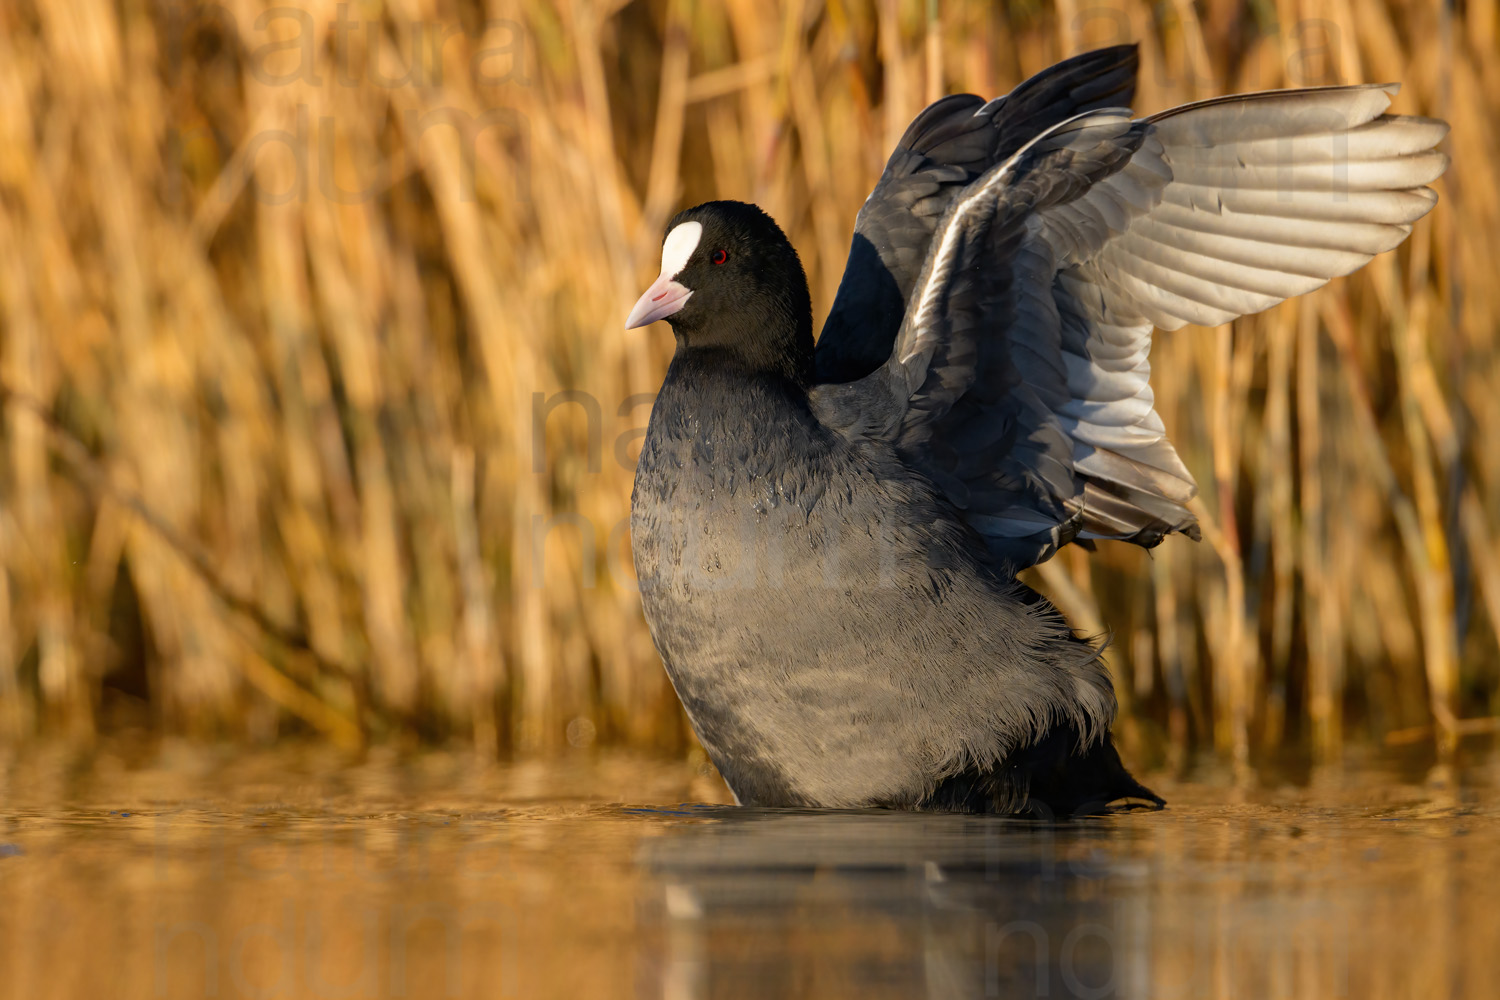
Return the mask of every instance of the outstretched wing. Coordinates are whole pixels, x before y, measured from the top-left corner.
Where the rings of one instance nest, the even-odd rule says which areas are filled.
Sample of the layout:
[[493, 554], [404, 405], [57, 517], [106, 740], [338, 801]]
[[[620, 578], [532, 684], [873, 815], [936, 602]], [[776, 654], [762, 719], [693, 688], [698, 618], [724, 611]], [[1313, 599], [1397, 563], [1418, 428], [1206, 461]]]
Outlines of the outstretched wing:
[[1121, 111], [1090, 114], [1053, 128], [969, 188], [944, 216], [891, 354], [883, 366], [852, 385], [820, 385], [813, 393], [820, 418], [848, 435], [888, 439], [907, 463], [935, 479], [999, 556], [1018, 568], [1040, 561], [1074, 538], [1124, 538], [1149, 547], [1174, 530], [1196, 535], [1196, 522], [1184, 506], [1197, 490], [1153, 408], [1148, 359], [1152, 328], [1223, 323], [1318, 287], [1400, 243], [1437, 197], [1426, 185], [1442, 174], [1448, 159], [1434, 150], [1448, 126], [1430, 119], [1383, 115], [1396, 88], [1389, 85], [1270, 92], [1206, 101], [1130, 123]]
[[972, 94], [950, 95], [929, 106], [911, 123], [890, 158], [879, 181], [859, 213], [842, 282], [817, 344], [816, 363], [821, 381], [840, 382], [864, 376], [887, 360], [939, 219], [962, 190], [1042, 130], [1088, 109], [1128, 105], [1133, 96], [1137, 66], [1136, 45], [1123, 45], [1085, 53], [1055, 65], [1023, 82], [1011, 94], [987, 102]]

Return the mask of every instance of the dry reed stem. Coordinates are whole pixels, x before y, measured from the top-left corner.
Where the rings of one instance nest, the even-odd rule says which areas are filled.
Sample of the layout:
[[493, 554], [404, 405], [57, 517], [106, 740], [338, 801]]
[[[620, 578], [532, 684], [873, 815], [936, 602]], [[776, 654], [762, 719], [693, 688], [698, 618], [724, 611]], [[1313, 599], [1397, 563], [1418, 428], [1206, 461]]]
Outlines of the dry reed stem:
[[[1164, 724], [1173, 752], [1214, 744], [1240, 759], [1303, 737], [1331, 758], [1345, 738], [1437, 725], [1448, 743], [1500, 709], [1500, 453], [1487, 429], [1500, 426], [1500, 291], [1489, 277], [1500, 251], [1500, 32], [1494, 0], [1467, 3], [1458, 18], [1409, 0], [1298, 0], [1014, 8], [909, 0], [619, 4], [414, 0], [373, 8], [239, 0], [223, 7], [117, 7], [94, 0], [29, 1], [0, 8], [0, 377], [74, 437], [113, 488], [139, 495], [165, 534], [76, 474], [43, 420], [9, 399], [0, 437], [0, 740], [137, 725], [218, 736], [308, 730], [337, 738], [471, 738], [483, 752], [562, 746], [570, 729], [643, 745], [681, 747], [686, 731], [640, 618], [625, 538], [632, 458], [671, 344], [658, 330], [620, 332], [620, 317], [653, 271], [660, 228], [677, 208], [716, 196], [758, 201], [779, 218], [802, 253], [819, 312], [836, 290], [853, 217], [910, 117], [938, 92], [998, 93], [1077, 48], [1137, 39], [1143, 58], [1137, 106], [1142, 113], [1235, 88], [1402, 79], [1398, 112], [1445, 114], [1454, 124], [1440, 206], [1404, 249], [1315, 295], [1219, 332], [1189, 329], [1159, 338], [1152, 357], [1158, 409], [1204, 492], [1205, 547], [1174, 538], [1150, 555], [1112, 545], [1064, 554], [1033, 575], [1086, 632], [1110, 631], [1128, 713]], [[243, 630], [257, 615], [306, 635], [307, 654]], [[538, 426], [535, 401], [572, 389], [596, 404], [562, 402]], [[1481, 627], [1455, 631], [1472, 592]], [[233, 609], [220, 592], [253, 596], [254, 609]], [[210, 580], [169, 539], [201, 552]]]

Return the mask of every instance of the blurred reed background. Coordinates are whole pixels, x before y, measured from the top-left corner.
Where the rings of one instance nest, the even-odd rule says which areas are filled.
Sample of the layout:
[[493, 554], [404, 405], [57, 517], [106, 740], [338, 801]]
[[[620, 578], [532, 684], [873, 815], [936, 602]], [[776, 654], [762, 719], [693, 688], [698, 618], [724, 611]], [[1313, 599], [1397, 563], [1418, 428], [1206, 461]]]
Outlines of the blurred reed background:
[[855, 214], [908, 120], [946, 92], [1000, 93], [1044, 66], [1087, 47], [1139, 40], [1141, 113], [1230, 91], [1359, 81], [1403, 81], [1396, 108], [1453, 122], [1440, 205], [1401, 249], [1322, 292], [1224, 328], [1160, 336], [1153, 357], [1158, 408], [1199, 484], [1205, 542], [1065, 551], [1036, 575], [1082, 631], [1110, 631], [1125, 742], [1139, 758], [1210, 745], [1243, 761], [1291, 745], [1332, 757], [1347, 740], [1454, 740], [1500, 712], [1500, 282], [1500, 33], [1497, 0], [1251, 0], [964, 3], [825, 0], [461, 3], [455, 0], [190, 6], [156, 0], [12, 0], [0, 6], [0, 631], [0, 742], [144, 730], [253, 741], [312, 734], [341, 743], [471, 741], [485, 754], [605, 741], [674, 748], [690, 739], [642, 622], [629, 568], [627, 514], [634, 456], [672, 343], [663, 329], [623, 332], [625, 311], [656, 270], [661, 229], [675, 209], [717, 196], [760, 202], [800, 248], [820, 312], [837, 286]]

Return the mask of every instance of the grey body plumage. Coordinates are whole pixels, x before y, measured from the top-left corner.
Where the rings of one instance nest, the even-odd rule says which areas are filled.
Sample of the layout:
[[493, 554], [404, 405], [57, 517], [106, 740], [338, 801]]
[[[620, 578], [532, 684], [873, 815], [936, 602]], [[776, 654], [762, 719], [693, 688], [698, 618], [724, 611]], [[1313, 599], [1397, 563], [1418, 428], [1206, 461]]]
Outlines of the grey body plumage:
[[[918, 806], [942, 777], [1003, 758], [1066, 720], [1092, 738], [1106, 732], [1115, 707], [1109, 681], [1092, 648], [1074, 640], [1055, 611], [1022, 599], [1021, 587], [985, 564], [983, 542], [964, 526], [953, 506], [928, 481], [905, 470], [891, 449], [851, 444], [819, 423], [796, 386], [775, 377], [746, 377], [721, 358], [680, 351], [656, 404], [642, 453], [633, 504], [632, 536], [643, 604], [657, 647], [706, 749], [742, 802], [852, 807], [866, 805]], [[944, 668], [950, 659], [966, 663], [962, 671]], [[743, 435], [747, 418], [760, 433]]]

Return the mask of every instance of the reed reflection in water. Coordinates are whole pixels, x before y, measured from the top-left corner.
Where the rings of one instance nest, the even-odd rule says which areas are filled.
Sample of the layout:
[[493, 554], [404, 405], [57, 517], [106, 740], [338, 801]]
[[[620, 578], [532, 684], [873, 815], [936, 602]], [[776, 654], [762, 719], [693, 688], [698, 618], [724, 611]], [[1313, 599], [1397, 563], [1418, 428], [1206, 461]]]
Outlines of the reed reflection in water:
[[1191, 784], [1159, 780], [1172, 804], [1166, 812], [1053, 824], [928, 815], [743, 810], [725, 804], [718, 780], [680, 762], [618, 756], [482, 767], [446, 756], [350, 763], [289, 754], [218, 762], [171, 751], [136, 769], [107, 756], [87, 763], [39, 755], [0, 766], [0, 996], [28, 997], [899, 997], [1480, 997], [1500, 978], [1500, 923], [1489, 892], [1500, 873], [1493, 764], [1431, 784], [1359, 769], [1315, 773], [1307, 783], [1238, 791], [1210, 772]]

